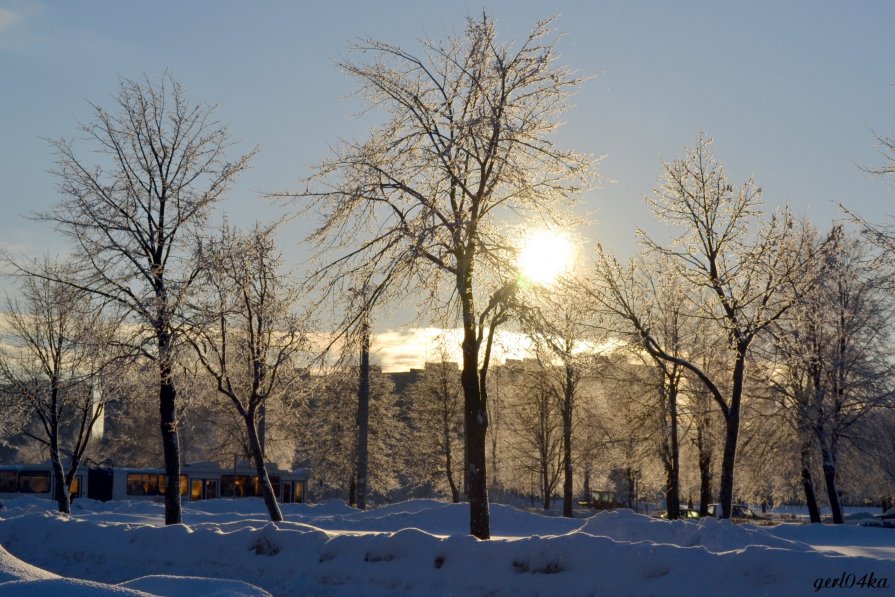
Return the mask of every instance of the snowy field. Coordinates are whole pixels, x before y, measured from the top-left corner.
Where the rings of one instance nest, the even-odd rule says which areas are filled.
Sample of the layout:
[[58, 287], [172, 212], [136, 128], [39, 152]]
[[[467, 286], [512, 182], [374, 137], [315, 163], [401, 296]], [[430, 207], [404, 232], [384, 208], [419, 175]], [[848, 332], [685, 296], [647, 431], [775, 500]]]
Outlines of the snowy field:
[[183, 525], [164, 527], [162, 504], [146, 502], [99, 502], [76, 500], [71, 520], [57, 515], [47, 500], [20, 498], [5, 501], [0, 518], [0, 595], [163, 595], [167, 596], [414, 595], [788, 595], [883, 595], [895, 593], [895, 529], [787, 524], [774, 527], [756, 527], [712, 520], [668, 522], [622, 510], [574, 520], [542, 516], [498, 504], [491, 505], [493, 541], [480, 542], [467, 535], [467, 506], [418, 499], [361, 513], [338, 502], [284, 505], [285, 523], [267, 523], [260, 499], [221, 500], [185, 505]]

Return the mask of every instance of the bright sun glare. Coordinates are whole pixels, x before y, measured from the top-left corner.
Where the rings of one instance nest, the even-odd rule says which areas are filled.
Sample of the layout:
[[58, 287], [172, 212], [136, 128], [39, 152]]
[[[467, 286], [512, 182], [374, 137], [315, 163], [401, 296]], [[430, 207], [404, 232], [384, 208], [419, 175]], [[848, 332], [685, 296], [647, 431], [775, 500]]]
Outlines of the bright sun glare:
[[571, 268], [573, 256], [573, 246], [567, 237], [552, 231], [539, 230], [530, 232], [526, 237], [518, 258], [518, 266], [522, 275], [527, 281], [549, 287], [563, 273]]

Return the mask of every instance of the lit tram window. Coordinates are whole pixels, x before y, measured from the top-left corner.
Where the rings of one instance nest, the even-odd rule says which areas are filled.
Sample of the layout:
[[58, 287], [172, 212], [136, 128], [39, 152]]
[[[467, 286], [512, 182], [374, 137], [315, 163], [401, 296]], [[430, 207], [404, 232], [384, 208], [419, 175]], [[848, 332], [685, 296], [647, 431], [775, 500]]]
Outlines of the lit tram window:
[[190, 489], [190, 499], [194, 501], [218, 498], [217, 497], [217, 480], [211, 479], [194, 479], [191, 480]]
[[[167, 477], [163, 474], [141, 473], [128, 473], [126, 483], [126, 491], [127, 495], [141, 496], [161, 496], [165, 495], [166, 483]], [[182, 496], [186, 496], [189, 489], [189, 483], [186, 475], [181, 475], [180, 487]]]
[[21, 493], [49, 493], [50, 489], [50, 474], [48, 471], [30, 470], [24, 470], [19, 473], [18, 480], [18, 491]]
[[253, 486], [257, 484], [256, 480], [253, 484], [253, 479], [247, 475], [221, 475], [221, 497], [251, 497]]
[[80, 497], [80, 492], [81, 476], [75, 476], [71, 483], [69, 489], [71, 499], [72, 498]]
[[[187, 475], [180, 475], [180, 493], [182, 497], [185, 497], [188, 493], [190, 486]], [[165, 495], [166, 490], [167, 476], [163, 474], [157, 475], [159, 492], [160, 495]]]

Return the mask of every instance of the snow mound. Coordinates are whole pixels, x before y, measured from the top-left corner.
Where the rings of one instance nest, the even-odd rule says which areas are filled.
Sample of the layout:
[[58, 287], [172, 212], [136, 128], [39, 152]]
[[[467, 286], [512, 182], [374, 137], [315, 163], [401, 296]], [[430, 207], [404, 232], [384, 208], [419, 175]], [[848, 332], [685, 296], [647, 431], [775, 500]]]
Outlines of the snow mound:
[[35, 580], [54, 579], [61, 578], [57, 575], [32, 565], [19, 559], [11, 554], [4, 548], [0, 545], [0, 583], [11, 581], [17, 581], [22, 580], [26, 581]]
[[[492, 524], [492, 535], [509, 537], [518, 536], [548, 536], [564, 534], [581, 528], [584, 523], [583, 519], [573, 519], [533, 513], [502, 504], [492, 504], [490, 508]], [[468, 526], [468, 509], [464, 508], [465, 522]]]
[[66, 578], [55, 578], [51, 579], [14, 581], [0, 584], [0, 596], [21, 597], [106, 597], [159, 597], [152, 594], [123, 587], [88, 581]]
[[243, 581], [194, 577], [159, 575], [150, 575], [122, 583], [118, 586], [133, 589], [150, 593], [159, 597], [195, 597], [199, 595], [203, 597], [273, 597], [270, 593], [256, 586]]
[[[365, 511], [349, 508], [345, 510], [329, 507], [324, 516], [315, 511], [299, 511], [300, 516], [313, 517], [313, 523], [321, 528], [346, 529], [361, 531], [395, 532], [408, 528], [416, 528], [432, 534], [449, 535], [468, 532], [469, 520], [468, 504], [455, 504], [423, 499], [400, 502]], [[550, 535], [563, 534], [580, 528], [584, 522], [580, 519], [560, 518], [531, 513], [501, 504], [490, 504], [492, 535], [496, 537], [515, 537], [535, 535]]]
[[601, 512], [592, 517], [583, 525], [581, 532], [591, 535], [608, 537], [614, 540], [634, 543], [643, 541], [685, 547], [695, 547], [700, 546], [713, 553], [721, 553], [743, 549], [750, 546], [760, 546], [797, 551], [813, 551], [809, 545], [770, 534], [766, 528], [735, 524], [729, 521], [721, 521], [710, 518], [704, 518], [697, 521], [677, 520], [671, 521], [638, 514], [626, 509]]
[[52, 502], [19, 501], [0, 512], [0, 543], [16, 555], [0, 551], [0, 595], [122, 595], [260, 597], [387, 595], [666, 595], [787, 596], [814, 593], [816, 583], [835, 576], [871, 573], [895, 585], [895, 548], [891, 548], [892, 530], [820, 525], [791, 525], [755, 527], [711, 520], [698, 522], [657, 520], [625, 510], [602, 513], [586, 520], [544, 516], [502, 505], [491, 505], [492, 540], [480, 541], [468, 535], [468, 505], [414, 500], [363, 512], [332, 501], [320, 506], [284, 504], [285, 522], [272, 523], [264, 517], [260, 499], [193, 503], [184, 512], [185, 524], [165, 526], [161, 505], [150, 503], [84, 503], [71, 518], [54, 514]]

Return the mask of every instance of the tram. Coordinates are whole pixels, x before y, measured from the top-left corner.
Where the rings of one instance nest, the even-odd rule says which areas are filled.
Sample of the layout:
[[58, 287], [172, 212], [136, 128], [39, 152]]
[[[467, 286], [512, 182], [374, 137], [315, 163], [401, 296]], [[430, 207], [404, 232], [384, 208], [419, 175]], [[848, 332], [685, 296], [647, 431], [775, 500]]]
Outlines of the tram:
[[[127, 467], [82, 467], [71, 484], [70, 491], [72, 498], [85, 497], [101, 501], [120, 500], [159, 500], [165, 497], [167, 477], [163, 468]], [[180, 487], [183, 501], [192, 501], [225, 498], [260, 497], [262, 493], [260, 481], [255, 468], [247, 463], [225, 468], [214, 462], [189, 463], [182, 467]], [[50, 463], [42, 464], [0, 465], [0, 499], [26, 495], [54, 499], [54, 481]], [[308, 475], [306, 469], [283, 470], [273, 465], [267, 465], [268, 474], [276, 497], [282, 503], [302, 503], [306, 500]]]

